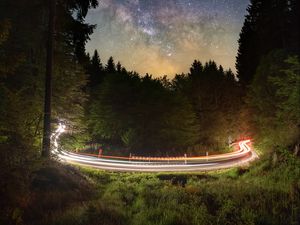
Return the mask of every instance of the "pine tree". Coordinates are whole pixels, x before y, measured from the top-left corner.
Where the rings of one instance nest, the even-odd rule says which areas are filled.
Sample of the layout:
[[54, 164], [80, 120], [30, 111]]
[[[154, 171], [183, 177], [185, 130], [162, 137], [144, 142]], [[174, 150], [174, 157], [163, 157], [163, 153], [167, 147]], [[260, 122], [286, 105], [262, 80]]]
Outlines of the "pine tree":
[[121, 73], [122, 69], [122, 66], [120, 62], [118, 62], [116, 68], [118, 73]]
[[116, 72], [116, 68], [113, 57], [110, 57], [108, 60], [107, 64], [105, 68], [106, 72], [109, 73], [114, 73]]
[[284, 0], [271, 0], [267, 1], [261, 0], [252, 0], [250, 5], [247, 10], [248, 14], [245, 18], [244, 24], [240, 34], [239, 45], [236, 64], [237, 71], [237, 75], [241, 84], [244, 85], [249, 85], [252, 80], [259, 63], [262, 57], [274, 49], [286, 49], [289, 51], [299, 53], [299, 46], [298, 42], [299, 38], [299, 33], [298, 28], [299, 22], [295, 18], [299, 18], [299, 5], [296, 1]]
[[91, 64], [98, 70], [99, 70], [99, 71], [103, 69], [103, 68], [100, 58], [99, 54], [97, 50], [96, 51], [95, 49], [94, 54], [91, 60]]
[[104, 77], [103, 68], [99, 54], [97, 50], [95, 50], [87, 70], [89, 75], [89, 81], [88, 85], [91, 87], [95, 87], [97, 86], [103, 81]]
[[203, 67], [202, 63], [198, 60], [194, 60], [194, 61], [190, 69], [190, 75], [193, 76], [198, 76], [202, 73], [203, 69]]

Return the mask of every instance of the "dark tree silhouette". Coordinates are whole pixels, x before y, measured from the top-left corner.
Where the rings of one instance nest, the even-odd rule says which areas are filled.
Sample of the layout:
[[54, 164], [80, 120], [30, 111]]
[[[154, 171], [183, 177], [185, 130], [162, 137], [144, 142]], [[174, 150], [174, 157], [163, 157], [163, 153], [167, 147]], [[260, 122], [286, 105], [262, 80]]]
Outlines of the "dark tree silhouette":
[[194, 60], [194, 61], [190, 69], [190, 72], [191, 76], [199, 75], [201, 74], [203, 70], [203, 66], [201, 62], [197, 60]]
[[103, 67], [99, 54], [97, 50], [95, 50], [91, 60], [90, 60], [87, 71], [89, 75], [89, 81], [88, 85], [92, 88], [98, 85], [103, 81], [104, 75]]
[[299, 53], [299, 11], [299, 1], [293, 0], [271, 0], [267, 1], [261, 0], [252, 0], [250, 5], [247, 10], [248, 14], [245, 19], [244, 25], [240, 34], [238, 54], [236, 63], [237, 73], [239, 79], [242, 85], [249, 85], [252, 80], [261, 58], [272, 50], [275, 49], [286, 49], [289, 51]]
[[120, 62], [118, 62], [116, 66], [116, 69], [118, 73], [121, 73], [122, 69], [122, 66]]
[[113, 57], [110, 57], [108, 60], [107, 64], [105, 68], [106, 72], [109, 73], [114, 73], [116, 72], [116, 68]]
[[91, 64], [99, 71], [101, 71], [103, 68], [100, 58], [99, 54], [97, 50], [95, 50], [94, 53], [93, 57], [92, 55]]

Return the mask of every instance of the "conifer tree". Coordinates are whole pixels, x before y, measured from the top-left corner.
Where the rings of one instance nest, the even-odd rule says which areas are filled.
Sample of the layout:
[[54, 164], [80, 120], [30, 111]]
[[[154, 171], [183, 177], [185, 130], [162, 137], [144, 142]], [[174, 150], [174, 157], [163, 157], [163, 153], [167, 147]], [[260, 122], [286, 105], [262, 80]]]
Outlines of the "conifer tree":
[[89, 83], [88, 83], [90, 87], [95, 87], [101, 83], [102, 82], [104, 77], [103, 68], [99, 54], [97, 50], [95, 50], [89, 65], [88, 68], [89, 79]]
[[112, 73], [116, 72], [116, 68], [113, 57], [110, 57], [107, 62], [107, 64], [105, 68], [106, 72], [108, 73]]
[[116, 66], [116, 69], [118, 73], [121, 73], [122, 69], [122, 66], [120, 62], [118, 62]]
[[239, 80], [242, 85], [249, 85], [252, 80], [259, 63], [262, 57], [274, 49], [286, 49], [291, 52], [299, 54], [299, 9], [299, 1], [281, 0], [271, 0], [267, 1], [263, 0], [252, 0], [250, 5], [247, 9], [248, 13], [245, 18], [244, 24], [240, 34], [239, 42], [239, 46], [236, 63], [237, 73]]
[[202, 63], [200, 61], [196, 60], [195, 59], [190, 69], [190, 75], [193, 76], [198, 76], [202, 73], [203, 69]]

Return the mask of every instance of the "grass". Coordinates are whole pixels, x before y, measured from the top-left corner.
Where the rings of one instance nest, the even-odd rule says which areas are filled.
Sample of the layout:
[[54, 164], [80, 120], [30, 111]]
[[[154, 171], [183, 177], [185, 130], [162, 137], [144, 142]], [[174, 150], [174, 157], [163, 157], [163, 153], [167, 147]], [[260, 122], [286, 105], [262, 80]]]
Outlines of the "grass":
[[[200, 173], [126, 173], [108, 172], [78, 167], [96, 186], [97, 196], [84, 211], [86, 216], [92, 206], [95, 224], [119, 224], [142, 225], [168, 225], [233, 224], [237, 225], [268, 224], [299, 224], [299, 208], [300, 200], [299, 196], [300, 184], [299, 161], [295, 165], [289, 164], [281, 164], [274, 168], [270, 168], [267, 161], [257, 163], [250, 168], [236, 168], [223, 171]], [[59, 223], [70, 224], [68, 217], [59, 217]]]
[[231, 224], [236, 225], [252, 225], [256, 224], [269, 225], [299, 224], [300, 218], [300, 163], [298, 159], [282, 161], [275, 165], [265, 158], [246, 168], [236, 168], [212, 172], [194, 173], [126, 173], [110, 172], [81, 167], [73, 167], [56, 164], [52, 165], [47, 164], [32, 173], [31, 185], [29, 189], [29, 199], [27, 205], [20, 207], [16, 207], [14, 214], [14, 224], [47, 225], [114, 225], [204, 225], [208, 224], [221, 225]]

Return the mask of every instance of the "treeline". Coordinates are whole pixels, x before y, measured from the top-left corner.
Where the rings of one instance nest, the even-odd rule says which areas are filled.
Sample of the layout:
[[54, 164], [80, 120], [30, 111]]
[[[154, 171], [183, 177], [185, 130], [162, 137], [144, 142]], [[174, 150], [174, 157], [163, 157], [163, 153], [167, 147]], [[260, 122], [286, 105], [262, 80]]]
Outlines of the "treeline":
[[239, 134], [235, 121], [238, 116], [238, 106], [240, 102], [238, 82], [234, 79], [234, 75], [230, 70], [226, 71], [211, 60], [204, 64], [195, 60], [190, 69], [190, 73], [186, 74], [176, 75], [174, 79], [170, 80], [166, 77], [154, 78], [150, 75], [141, 76], [134, 72], [129, 72], [119, 63], [115, 65], [113, 58], [110, 58], [105, 66], [102, 65], [97, 50], [90, 61], [90, 81], [89, 85], [90, 95], [86, 117], [93, 141], [121, 147], [126, 150], [137, 154], [159, 153], [160, 155], [173, 154], [179, 154], [187, 152], [194, 153], [199, 153], [201, 147], [212, 147], [216, 149], [225, 145]]

